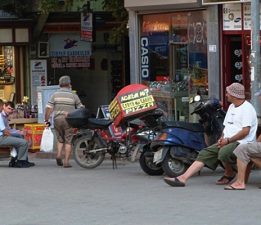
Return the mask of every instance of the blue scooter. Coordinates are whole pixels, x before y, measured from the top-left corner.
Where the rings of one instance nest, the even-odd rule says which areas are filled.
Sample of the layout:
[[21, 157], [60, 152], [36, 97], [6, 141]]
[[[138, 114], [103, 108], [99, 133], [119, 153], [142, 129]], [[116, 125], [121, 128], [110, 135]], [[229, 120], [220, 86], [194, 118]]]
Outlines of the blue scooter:
[[195, 123], [176, 121], [172, 121], [164, 122], [161, 129], [158, 134], [152, 142], [144, 148], [140, 158], [140, 165], [144, 172], [150, 175], [160, 175], [164, 173], [169, 176], [174, 177], [184, 173], [189, 166], [194, 162], [200, 150], [211, 144], [215, 143], [222, 133], [223, 129], [223, 121], [225, 117], [225, 113], [222, 109], [220, 102], [216, 99], [211, 99], [205, 102], [201, 101], [200, 96], [196, 96], [190, 103], [197, 102], [194, 111], [190, 114], [195, 114], [199, 115], [199, 123]]

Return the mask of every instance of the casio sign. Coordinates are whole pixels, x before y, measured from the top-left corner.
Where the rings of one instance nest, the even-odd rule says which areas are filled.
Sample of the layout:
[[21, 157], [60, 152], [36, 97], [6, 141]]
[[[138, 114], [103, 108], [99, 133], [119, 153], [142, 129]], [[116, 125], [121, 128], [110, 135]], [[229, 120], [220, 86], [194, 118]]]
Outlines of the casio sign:
[[149, 63], [148, 46], [148, 37], [141, 37], [141, 76], [144, 80], [145, 79], [149, 78]]

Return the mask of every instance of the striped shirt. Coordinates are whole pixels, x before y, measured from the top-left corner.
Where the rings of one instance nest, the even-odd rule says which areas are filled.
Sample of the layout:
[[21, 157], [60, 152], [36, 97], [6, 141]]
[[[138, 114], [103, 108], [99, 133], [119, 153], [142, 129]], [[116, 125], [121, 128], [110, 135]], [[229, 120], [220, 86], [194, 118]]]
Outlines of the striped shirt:
[[67, 113], [69, 113], [73, 111], [77, 108], [82, 108], [84, 107], [81, 102], [77, 94], [76, 94], [69, 89], [67, 88], [61, 88], [55, 92], [51, 97], [46, 106], [47, 107], [52, 108], [54, 113], [54, 118], [58, 117], [63, 116]]

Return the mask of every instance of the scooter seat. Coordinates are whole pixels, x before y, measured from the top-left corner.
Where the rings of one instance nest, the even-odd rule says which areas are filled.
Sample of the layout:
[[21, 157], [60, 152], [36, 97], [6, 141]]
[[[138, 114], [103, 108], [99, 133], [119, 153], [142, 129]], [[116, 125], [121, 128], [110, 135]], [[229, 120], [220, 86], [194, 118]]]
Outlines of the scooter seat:
[[195, 132], [204, 132], [204, 126], [203, 128], [202, 124], [198, 123], [192, 123], [181, 121], [166, 121], [165, 123], [164, 121], [163, 127], [166, 128], [180, 128], [188, 130]]
[[96, 129], [94, 128], [107, 128], [111, 123], [112, 125], [112, 121], [108, 119], [100, 118], [102, 119], [98, 118], [89, 118], [88, 121], [88, 127]]

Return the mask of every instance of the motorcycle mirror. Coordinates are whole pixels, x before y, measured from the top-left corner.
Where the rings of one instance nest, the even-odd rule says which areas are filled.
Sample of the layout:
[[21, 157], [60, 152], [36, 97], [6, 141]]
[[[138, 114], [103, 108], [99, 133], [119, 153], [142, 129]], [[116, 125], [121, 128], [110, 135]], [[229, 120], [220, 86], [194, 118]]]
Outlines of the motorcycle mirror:
[[200, 95], [196, 95], [194, 98], [195, 103], [196, 102], [199, 102], [201, 100], [201, 96]]

